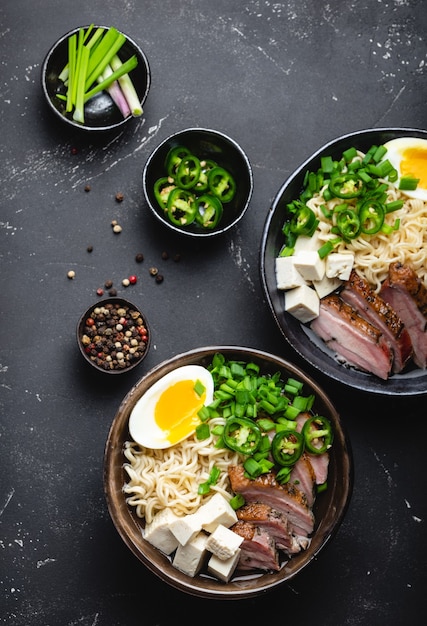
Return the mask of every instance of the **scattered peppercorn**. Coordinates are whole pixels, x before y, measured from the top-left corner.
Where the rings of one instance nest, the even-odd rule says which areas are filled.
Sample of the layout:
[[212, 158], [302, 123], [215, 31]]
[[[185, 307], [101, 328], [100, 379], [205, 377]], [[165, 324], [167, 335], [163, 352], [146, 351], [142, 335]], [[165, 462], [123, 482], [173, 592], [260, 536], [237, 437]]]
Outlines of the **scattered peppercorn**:
[[75, 155], [78, 154], [78, 149], [76, 147], [72, 147], [71, 150], [71, 154]]
[[90, 253], [93, 251], [93, 246], [91, 245], [90, 244], [87, 248], [87, 252]]
[[123, 193], [120, 192], [116, 193], [116, 194], [115, 198], [117, 202], [122, 202], [124, 198], [124, 197]]
[[70, 279], [74, 279], [75, 275], [75, 271], [74, 270], [70, 270], [69, 272], [68, 270], [67, 277]]
[[145, 322], [140, 312], [124, 303], [118, 302], [111, 302], [101, 306], [95, 306], [83, 324], [81, 342], [83, 349], [89, 360], [102, 369], [108, 371], [119, 371], [127, 369], [141, 360], [147, 350], [149, 333]]
[[155, 277], [155, 282], [158, 283], [162, 283], [164, 279], [163, 275], [159, 274], [158, 273]]
[[135, 259], [137, 263], [141, 263], [144, 259], [144, 255], [142, 253], [138, 253], [137, 255], [136, 253]]
[[126, 278], [122, 280], [122, 284], [124, 287], [128, 287], [130, 284], [130, 282], [128, 278]]
[[110, 289], [108, 293], [109, 293], [109, 295], [113, 297], [116, 296], [117, 296], [117, 290], [115, 288], [111, 288], [113, 289]]
[[86, 184], [84, 188], [85, 193], [86, 192], [90, 192], [91, 190], [91, 186], [88, 184]]
[[98, 296], [102, 296], [104, 294], [104, 290], [102, 288], [98, 288], [96, 291], [96, 292]]
[[169, 255], [167, 251], [162, 252], [162, 256], [161, 254], [163, 260], [167, 260], [169, 257]]
[[130, 276], [129, 277], [129, 283], [133, 285], [137, 283], [137, 277], [136, 275], [132, 275]]
[[156, 276], [158, 272], [158, 269], [156, 267], [152, 267], [149, 270], [149, 272], [152, 276]]
[[113, 285], [113, 281], [111, 280], [106, 280], [105, 283], [105, 287], [106, 289], [110, 289]]
[[122, 227], [118, 224], [115, 224], [113, 227], [114, 234], [115, 233], [120, 233], [122, 231]]

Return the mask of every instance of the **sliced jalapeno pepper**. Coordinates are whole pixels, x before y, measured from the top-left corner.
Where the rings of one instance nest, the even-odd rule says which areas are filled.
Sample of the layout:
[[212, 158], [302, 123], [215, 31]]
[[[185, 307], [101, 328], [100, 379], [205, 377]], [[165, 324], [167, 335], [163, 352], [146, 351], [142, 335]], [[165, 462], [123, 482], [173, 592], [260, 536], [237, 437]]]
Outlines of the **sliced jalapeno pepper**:
[[335, 222], [338, 229], [343, 238], [348, 240], [353, 239], [359, 235], [360, 231], [360, 220], [357, 214], [354, 210], [350, 209], [344, 209], [337, 212], [336, 215]]
[[172, 223], [178, 226], [183, 226], [191, 224], [195, 219], [197, 206], [195, 196], [190, 191], [183, 189], [177, 187], [171, 191], [168, 198], [167, 207], [168, 217]]
[[200, 162], [201, 168], [199, 178], [194, 188], [197, 193], [202, 193], [208, 189], [208, 175], [211, 170], [218, 165], [214, 161], [210, 160], [201, 160]]
[[183, 157], [180, 162], [176, 171], [175, 180], [178, 186], [184, 189], [190, 189], [194, 187], [199, 180], [201, 169], [200, 160], [194, 155], [190, 154]]
[[175, 146], [169, 150], [165, 160], [165, 167], [168, 175], [174, 177], [181, 161], [187, 155], [191, 154], [189, 149], [184, 146]]
[[291, 220], [290, 227], [291, 232], [297, 235], [309, 235], [316, 223], [316, 216], [313, 210], [305, 204], [301, 203], [297, 211], [293, 216]]
[[293, 465], [300, 457], [304, 448], [304, 438], [300, 432], [293, 430], [284, 430], [276, 433], [272, 441], [271, 448], [272, 456], [278, 465], [285, 466]]
[[321, 454], [327, 451], [331, 447], [333, 440], [333, 432], [331, 424], [328, 419], [322, 416], [317, 415], [308, 419], [304, 424], [302, 430], [302, 434], [304, 438], [305, 447], [307, 451], [313, 454]]
[[236, 190], [236, 184], [234, 178], [228, 171], [221, 167], [217, 166], [210, 171], [208, 177], [208, 184], [210, 191], [224, 203], [230, 202], [234, 197]]
[[167, 203], [170, 192], [175, 188], [175, 186], [169, 177], [162, 177], [155, 182], [154, 187], [154, 193], [159, 206], [165, 210], [167, 210]]
[[366, 201], [361, 206], [359, 210], [360, 228], [363, 233], [370, 235], [377, 233], [381, 228], [383, 226], [385, 214], [383, 205], [377, 201]]
[[196, 200], [197, 207], [196, 212], [196, 221], [205, 228], [214, 228], [218, 223], [222, 216], [223, 208], [221, 201], [216, 197], [205, 193]]
[[330, 180], [328, 187], [331, 193], [336, 197], [345, 199], [349, 199], [357, 197], [361, 194], [364, 189], [364, 185], [363, 181], [352, 173], [349, 173], [336, 176]]
[[261, 440], [261, 432], [258, 426], [249, 419], [236, 417], [229, 417], [225, 424], [223, 436], [224, 442], [227, 447], [237, 452], [249, 455], [254, 453], [257, 449]]

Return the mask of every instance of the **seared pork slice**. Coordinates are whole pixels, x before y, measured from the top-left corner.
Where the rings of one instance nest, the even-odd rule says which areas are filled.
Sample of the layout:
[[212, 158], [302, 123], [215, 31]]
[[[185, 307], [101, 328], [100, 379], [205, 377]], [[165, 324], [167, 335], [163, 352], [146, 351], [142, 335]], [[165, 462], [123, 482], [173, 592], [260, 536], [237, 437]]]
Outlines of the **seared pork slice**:
[[359, 274], [353, 269], [349, 278], [340, 294], [341, 298], [359, 312], [359, 314], [377, 327], [381, 331], [391, 347], [393, 354], [393, 365], [392, 369], [394, 373], [401, 372], [410, 360], [413, 353], [411, 338], [402, 320], [391, 305], [387, 302], [378, 294], [374, 290], [364, 278], [358, 275]]
[[304, 452], [294, 465], [289, 478], [289, 482], [306, 495], [308, 506], [312, 507], [315, 499], [315, 494], [316, 474], [308, 454]]
[[390, 264], [388, 276], [381, 286], [380, 293], [381, 297], [392, 306], [403, 321], [411, 339], [413, 350], [413, 361], [420, 369], [425, 369], [427, 365], [427, 289], [412, 268], [399, 262]]
[[241, 570], [250, 570], [257, 569], [271, 571], [277, 571], [280, 569], [279, 554], [274, 541], [270, 534], [264, 529], [251, 523], [243, 521], [237, 521], [230, 529], [244, 539], [240, 546], [240, 553], [239, 562], [237, 567]]
[[360, 315], [355, 309], [336, 294], [331, 294], [321, 299], [319, 316], [311, 322], [311, 328], [326, 344], [336, 354], [339, 359], [364, 371], [372, 373], [384, 380], [388, 378], [392, 370], [393, 354], [390, 347], [380, 330]]
[[269, 505], [262, 503], [249, 503], [236, 510], [238, 520], [250, 523], [267, 531], [273, 539], [277, 548], [284, 551], [288, 554], [295, 554], [301, 550], [301, 546], [295, 537], [293, 536], [291, 527], [286, 516], [282, 513], [273, 509]]
[[314, 527], [314, 516], [308, 504], [306, 496], [302, 492], [289, 482], [282, 485], [278, 483], [273, 472], [261, 475], [252, 481], [244, 476], [244, 469], [242, 465], [234, 465], [229, 467], [228, 472], [232, 490], [237, 494], [242, 494], [246, 503], [264, 503], [286, 515], [292, 527], [292, 531], [296, 534], [306, 536], [312, 532]]

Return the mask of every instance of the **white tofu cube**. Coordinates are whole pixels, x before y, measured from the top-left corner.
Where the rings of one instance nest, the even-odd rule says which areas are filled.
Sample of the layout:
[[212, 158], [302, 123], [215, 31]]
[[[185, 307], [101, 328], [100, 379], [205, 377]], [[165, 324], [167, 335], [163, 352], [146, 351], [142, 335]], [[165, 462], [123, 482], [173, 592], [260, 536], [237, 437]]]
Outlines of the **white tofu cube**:
[[199, 519], [198, 512], [184, 516], [182, 517], [177, 517], [170, 525], [170, 530], [181, 545], [185, 545], [193, 539], [202, 529], [201, 520]]
[[214, 532], [214, 531], [219, 524], [229, 527], [237, 521], [237, 517], [236, 513], [227, 500], [219, 493], [215, 493], [206, 503], [199, 508], [196, 514], [204, 530], [210, 533]]
[[170, 555], [177, 547], [179, 542], [170, 529], [170, 524], [178, 519], [179, 519], [171, 510], [166, 508], [155, 515], [152, 521], [148, 524], [146, 524], [143, 534], [144, 539], [160, 550], [165, 554]]
[[305, 250], [297, 253], [294, 257], [294, 268], [303, 276], [306, 281], [321, 280], [325, 274], [325, 260], [319, 257], [317, 250]]
[[338, 278], [344, 281], [349, 279], [354, 263], [354, 254], [350, 253], [331, 252], [326, 258], [326, 276], [330, 278]]
[[286, 290], [294, 288], [305, 283], [304, 277], [299, 273], [294, 264], [294, 256], [288, 256], [286, 257], [277, 257], [275, 260], [275, 267], [277, 288], [280, 290]]
[[178, 545], [173, 561], [173, 566], [190, 576], [193, 577], [199, 573], [204, 564], [208, 554], [206, 547], [208, 537], [204, 532], [200, 532], [189, 542], [185, 545]]
[[313, 281], [312, 283], [320, 299], [331, 293], [337, 289], [342, 283], [341, 279], [335, 278], [330, 278], [325, 275], [322, 280], [318, 281]]
[[242, 549], [238, 548], [234, 555], [226, 560], [220, 560], [214, 553], [210, 558], [208, 562], [208, 572], [224, 582], [228, 583], [236, 569], [240, 556], [241, 550]]
[[307, 285], [304, 285], [285, 292], [285, 311], [289, 313], [303, 323], [309, 322], [319, 315], [320, 304], [320, 300], [315, 290]]
[[208, 538], [207, 545], [206, 544], [207, 550], [213, 553], [221, 560], [226, 560], [233, 556], [239, 547], [243, 540], [243, 537], [242, 537], [228, 528], [220, 524]]
[[309, 251], [317, 251], [321, 247], [322, 243], [319, 239], [316, 231], [311, 238], [304, 235], [299, 235], [295, 243], [294, 250], [294, 255], [297, 255], [302, 252]]

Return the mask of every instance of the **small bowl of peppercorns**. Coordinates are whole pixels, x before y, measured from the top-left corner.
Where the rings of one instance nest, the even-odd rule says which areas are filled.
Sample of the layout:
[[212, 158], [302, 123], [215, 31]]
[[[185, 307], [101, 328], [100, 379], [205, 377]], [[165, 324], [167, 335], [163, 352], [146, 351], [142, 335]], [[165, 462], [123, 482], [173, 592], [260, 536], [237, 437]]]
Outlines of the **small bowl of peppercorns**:
[[148, 352], [151, 337], [146, 318], [138, 308], [128, 300], [117, 297], [112, 297], [98, 302], [87, 309], [80, 319], [77, 326], [77, 339], [80, 352], [88, 363], [101, 372], [116, 374], [127, 372], [140, 364]]

